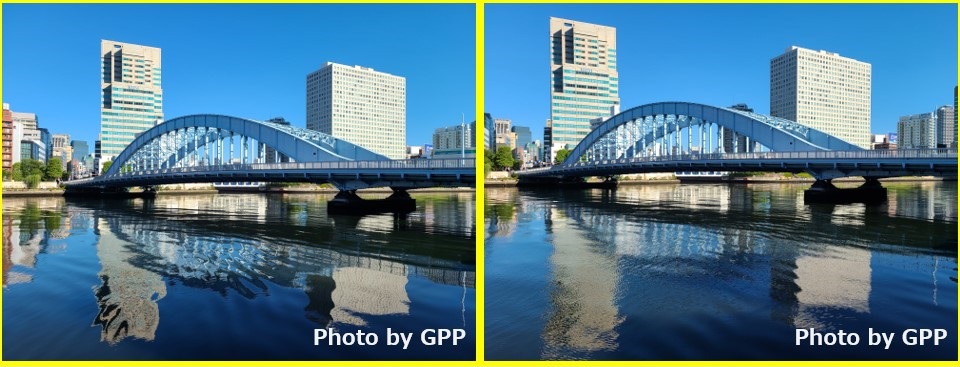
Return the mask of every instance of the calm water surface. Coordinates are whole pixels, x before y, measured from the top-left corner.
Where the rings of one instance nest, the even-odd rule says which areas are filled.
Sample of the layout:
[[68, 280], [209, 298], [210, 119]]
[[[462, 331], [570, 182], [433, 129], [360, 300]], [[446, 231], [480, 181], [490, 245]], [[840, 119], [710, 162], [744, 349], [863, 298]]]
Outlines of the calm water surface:
[[[66, 200], [62, 198], [3, 198], [3, 360], [39, 359], [157, 359], [218, 360], [247, 359], [307, 360], [320, 359], [475, 359], [475, 255], [474, 194], [415, 194], [417, 211], [401, 218], [390, 214], [361, 217], [327, 216], [325, 206], [331, 195], [308, 194], [282, 195], [244, 194], [161, 196], [152, 200]], [[313, 333], [316, 328], [332, 328], [342, 333], [371, 332], [381, 337], [377, 346], [313, 346]], [[456, 346], [423, 346], [418, 337], [424, 328], [465, 328], [467, 337]], [[408, 350], [386, 345], [386, 329], [415, 333]]]
[[[485, 208], [485, 342], [487, 359], [764, 360], [828, 359], [957, 359], [957, 182], [925, 182], [921, 183], [888, 183], [889, 202], [882, 205], [803, 205], [802, 192], [808, 185], [657, 184], [621, 187], [617, 190], [553, 191], [519, 191], [515, 189], [487, 189]], [[796, 346], [795, 333], [797, 328], [814, 328], [820, 332], [856, 332], [861, 336], [860, 346]], [[937, 346], [906, 346], [899, 337], [909, 328], [946, 328], [949, 336]], [[868, 345], [867, 330], [898, 333], [890, 350]]]

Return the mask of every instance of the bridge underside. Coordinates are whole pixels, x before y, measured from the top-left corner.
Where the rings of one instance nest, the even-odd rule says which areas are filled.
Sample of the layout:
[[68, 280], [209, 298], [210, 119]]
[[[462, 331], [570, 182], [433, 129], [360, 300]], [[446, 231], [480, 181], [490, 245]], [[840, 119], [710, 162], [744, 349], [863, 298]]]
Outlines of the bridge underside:
[[[957, 179], [957, 150], [931, 150], [927, 151], [865, 151], [843, 152], [777, 152], [649, 157], [629, 159], [615, 159], [592, 162], [580, 162], [551, 168], [520, 173], [520, 186], [555, 186], [559, 184], [570, 187], [616, 187], [616, 176], [624, 174], [677, 172], [684, 171], [769, 172], [810, 173], [817, 180], [804, 196], [806, 202], [847, 203], [851, 202], [878, 203], [886, 200], [886, 191], [877, 180], [881, 178], [905, 176], [933, 176]], [[861, 187], [850, 189], [837, 188], [830, 182], [833, 178], [860, 176], [866, 178], [866, 183]], [[584, 185], [583, 177], [607, 177], [602, 184]]]
[[[155, 185], [185, 183], [249, 182], [277, 182], [332, 183], [340, 192], [327, 204], [329, 214], [362, 215], [388, 212], [404, 214], [416, 210], [416, 202], [406, 191], [410, 189], [434, 187], [474, 187], [474, 176], [455, 172], [383, 173], [351, 173], [296, 171], [237, 171], [168, 173], [143, 173], [120, 175], [103, 179], [88, 185], [72, 185], [67, 187], [66, 195], [77, 196], [91, 196], [150, 197], [156, 195]], [[357, 195], [356, 189], [387, 187], [393, 189], [393, 194], [384, 199], [364, 199]], [[145, 189], [141, 192], [129, 193], [126, 188], [139, 186]]]
[[452, 172], [448, 173], [343, 173], [319, 172], [276, 172], [220, 171], [209, 172], [141, 174], [107, 178], [88, 185], [73, 185], [66, 188], [95, 188], [107, 190], [123, 187], [135, 187], [187, 183], [248, 182], [295, 182], [320, 184], [330, 183], [339, 190], [349, 191], [368, 188], [387, 187], [409, 189], [436, 187], [474, 187], [475, 177]]
[[697, 159], [677, 157], [677, 160], [667, 161], [632, 162], [628, 160], [615, 160], [603, 161], [596, 164], [580, 163], [565, 167], [559, 167], [528, 175], [521, 175], [520, 179], [539, 179], [568, 180], [573, 177], [599, 177], [643, 173], [668, 173], [682, 171], [774, 172], [809, 173], [817, 179], [826, 180], [843, 177], [855, 176], [881, 178], [905, 176], [957, 177], [956, 158], [947, 158], [940, 161], [929, 161], [916, 162], [902, 161], [880, 162], [868, 159], [854, 160], [833, 159], [787, 160], [773, 158], [767, 159]]

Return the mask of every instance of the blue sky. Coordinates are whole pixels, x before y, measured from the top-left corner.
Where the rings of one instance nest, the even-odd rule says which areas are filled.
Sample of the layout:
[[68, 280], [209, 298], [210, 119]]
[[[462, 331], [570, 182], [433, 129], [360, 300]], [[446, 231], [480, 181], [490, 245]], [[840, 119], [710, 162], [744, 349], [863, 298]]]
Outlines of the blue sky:
[[542, 139], [543, 122], [549, 118], [549, 20], [551, 16], [610, 26], [617, 28], [617, 56], [622, 109], [654, 102], [679, 100], [721, 106], [746, 103], [760, 113], [769, 113], [769, 61], [793, 45], [816, 50], [825, 50], [872, 64], [872, 131], [878, 133], [895, 132], [899, 116], [935, 111], [936, 107], [953, 103], [953, 89], [957, 82], [957, 4], [891, 5], [826, 5], [749, 4], [735, 5], [673, 4], [632, 4], [628, 5], [487, 5], [485, 9], [485, 110], [494, 116], [512, 119], [514, 124], [530, 126], [535, 139]]
[[[38, 113], [40, 125], [55, 133], [69, 133], [73, 139], [90, 141], [91, 150], [99, 132], [99, 52], [101, 39], [161, 47], [165, 118], [197, 113], [215, 113], [258, 119], [282, 116], [297, 126], [305, 127], [305, 76], [329, 61], [350, 65], [360, 65], [407, 78], [407, 145], [430, 143], [434, 128], [460, 123], [462, 113], [468, 122], [474, 120], [476, 87], [475, 5], [341, 5], [319, 4], [291, 5], [35, 5], [3, 4], [3, 50], [2, 98], [14, 111]], [[131, 19], [145, 19], [141, 25]]]

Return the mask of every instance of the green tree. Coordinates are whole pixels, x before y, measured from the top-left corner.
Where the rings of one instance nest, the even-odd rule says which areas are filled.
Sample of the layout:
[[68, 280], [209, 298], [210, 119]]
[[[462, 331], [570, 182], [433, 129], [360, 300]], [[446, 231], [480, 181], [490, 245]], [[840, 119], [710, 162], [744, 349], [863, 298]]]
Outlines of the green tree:
[[488, 149], [484, 149], [484, 177], [486, 177], [489, 172], [493, 170], [493, 168], [494, 152]]
[[49, 181], [57, 179], [61, 177], [64, 172], [61, 158], [52, 158], [48, 160], [45, 168], [43, 178], [44, 180]]
[[100, 172], [101, 175], [105, 173], [111, 166], [113, 162], [111, 161], [106, 161], [108, 162], [104, 162], [102, 168]]
[[570, 155], [571, 151], [567, 149], [559, 149], [561, 150], [557, 151], [556, 156], [554, 162], [556, 164], [560, 164]]
[[493, 168], [497, 170], [503, 170], [509, 167], [512, 167], [514, 163], [514, 159], [512, 151], [509, 146], [502, 146], [497, 148], [493, 158]]
[[23, 181], [22, 166], [22, 162], [18, 162], [13, 164], [11, 170], [12, 170], [11, 175], [12, 180], [17, 181]]
[[39, 184], [41, 181], [41, 175], [37, 174], [33, 174], [26, 177], [25, 181], [27, 188], [32, 189], [37, 188]]
[[43, 163], [38, 160], [30, 159], [26, 159], [21, 161], [21, 172], [24, 178], [34, 175], [38, 175], [42, 177], [44, 174], [44, 168]]

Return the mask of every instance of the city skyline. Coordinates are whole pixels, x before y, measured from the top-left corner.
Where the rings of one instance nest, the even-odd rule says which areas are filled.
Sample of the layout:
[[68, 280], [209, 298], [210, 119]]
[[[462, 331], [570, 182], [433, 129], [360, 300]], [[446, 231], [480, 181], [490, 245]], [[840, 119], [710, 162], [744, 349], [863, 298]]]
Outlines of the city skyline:
[[[542, 70], [550, 63], [546, 52], [550, 45], [543, 33], [549, 29], [550, 16], [615, 27], [619, 45], [617, 50], [621, 111], [647, 103], [670, 101], [686, 101], [726, 107], [743, 102], [759, 113], [769, 114], [770, 61], [792, 46], [832, 52], [873, 64], [871, 132], [882, 133], [895, 132], [900, 116], [931, 111], [950, 102], [950, 91], [956, 84], [957, 66], [956, 4], [892, 5], [679, 5], [636, 4], [632, 5], [490, 5], [485, 10], [485, 110], [495, 117], [512, 119], [515, 124], [533, 127], [534, 139], [542, 139], [542, 128], [550, 113], [549, 95], [541, 90], [551, 77]], [[888, 24], [908, 24], [911, 32], [902, 32]], [[643, 22], [631, 21], [635, 15], [642, 16]]]
[[[163, 98], [165, 119], [200, 113], [215, 113], [262, 120], [280, 116], [302, 128], [306, 125], [304, 76], [329, 62], [364, 66], [408, 78], [407, 144], [429, 144], [434, 128], [459, 122], [460, 115], [475, 116], [475, 18], [473, 5], [184, 5], [35, 5], [5, 4], [4, 41], [4, 103], [10, 103], [12, 111], [37, 113], [40, 125], [56, 133], [67, 133], [77, 140], [96, 142], [100, 123], [99, 90], [91, 86], [99, 79], [97, 49], [102, 39], [156, 47], [163, 50]], [[123, 18], [141, 14], [146, 9], [157, 17], [168, 16], [193, 27], [161, 29], [146, 27], [102, 27], [81, 20], [105, 16]], [[406, 22], [420, 18], [430, 13], [430, 21], [416, 22], [416, 26], [405, 26]], [[430, 35], [429, 45], [405, 42]], [[37, 58], [36, 54], [48, 54], [54, 49], [59, 57]], [[442, 48], [443, 54], [429, 51]]]

